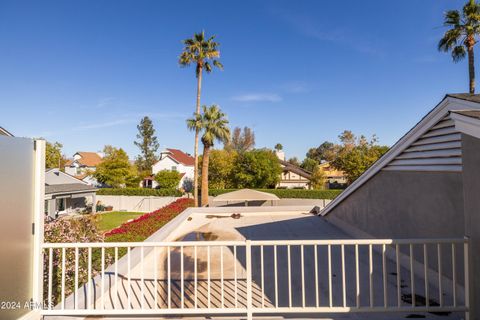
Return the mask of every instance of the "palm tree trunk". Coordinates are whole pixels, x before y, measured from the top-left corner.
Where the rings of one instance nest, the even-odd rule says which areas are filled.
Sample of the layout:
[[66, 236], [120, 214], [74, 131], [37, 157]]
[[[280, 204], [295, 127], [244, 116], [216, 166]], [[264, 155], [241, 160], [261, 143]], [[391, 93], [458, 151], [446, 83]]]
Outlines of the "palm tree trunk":
[[[198, 155], [199, 133], [199, 129], [197, 128], [195, 132], [194, 156], [194, 196], [195, 206], [198, 206]], [[199, 66], [198, 70], [197, 79], [197, 87], [196, 110], [196, 115], [200, 114], [200, 100], [201, 96], [202, 74], [202, 66]]]
[[202, 175], [201, 196], [201, 205], [204, 206], [208, 205], [208, 199], [209, 201], [208, 193], [209, 195], [208, 184], [208, 176], [209, 160], [209, 156], [210, 148], [208, 145], [204, 145], [204, 148], [202, 162]]
[[475, 76], [474, 57], [474, 40], [472, 41], [468, 41], [471, 43], [469, 43], [467, 48], [468, 54], [469, 74], [469, 90], [470, 94], [474, 94], [475, 92]]

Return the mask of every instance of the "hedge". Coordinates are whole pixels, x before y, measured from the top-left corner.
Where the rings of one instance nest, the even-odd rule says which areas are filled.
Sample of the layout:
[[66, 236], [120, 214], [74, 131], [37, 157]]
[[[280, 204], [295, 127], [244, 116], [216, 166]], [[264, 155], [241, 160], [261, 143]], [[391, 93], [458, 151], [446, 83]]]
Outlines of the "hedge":
[[[344, 190], [333, 189], [323, 190], [317, 190], [295, 189], [254, 189], [259, 191], [271, 193], [276, 195], [280, 198], [293, 198], [316, 199], [333, 199]], [[221, 194], [237, 190], [239, 189], [209, 189], [209, 196], [217, 196]]]
[[161, 189], [139, 188], [102, 188], [97, 190], [97, 195], [113, 195], [136, 196], [173, 196], [178, 197], [182, 196], [182, 192], [178, 190], [174, 189]]

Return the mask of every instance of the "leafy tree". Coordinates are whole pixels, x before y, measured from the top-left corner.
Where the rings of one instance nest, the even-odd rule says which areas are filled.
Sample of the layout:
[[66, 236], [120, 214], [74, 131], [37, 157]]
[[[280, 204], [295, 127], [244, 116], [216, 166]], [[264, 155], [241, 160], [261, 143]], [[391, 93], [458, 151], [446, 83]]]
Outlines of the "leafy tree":
[[316, 165], [312, 171], [311, 180], [310, 180], [312, 188], [317, 190], [324, 189], [326, 180], [325, 174], [322, 168], [318, 165]]
[[[179, 59], [179, 64], [184, 67], [195, 63], [196, 68], [195, 72], [197, 80], [197, 90], [196, 105], [195, 118], [200, 115], [200, 106], [203, 69], [208, 73], [212, 72], [213, 66], [223, 70], [223, 65], [216, 59], [220, 57], [219, 43], [214, 41], [215, 36], [212, 36], [206, 39], [204, 31], [200, 33], [195, 33], [192, 38], [183, 40], [184, 47]], [[200, 128], [196, 125], [194, 128], [195, 133], [194, 156], [195, 161], [194, 172], [194, 195], [195, 203], [198, 204], [198, 150], [199, 134]]]
[[237, 188], [272, 188], [278, 183], [280, 175], [282, 171], [277, 157], [271, 150], [265, 149], [257, 149], [240, 154], [235, 164], [234, 173], [234, 183]]
[[438, 43], [438, 50], [446, 52], [450, 51], [454, 62], [458, 62], [465, 58], [468, 54], [469, 80], [469, 92], [474, 95], [475, 91], [475, 80], [474, 57], [474, 47], [477, 42], [477, 38], [480, 33], [480, 5], [475, 0], [471, 0], [465, 4], [461, 13], [457, 10], [450, 10], [444, 13], [444, 25], [450, 28], [448, 29]]
[[343, 143], [340, 149], [337, 157], [333, 162], [334, 167], [345, 172], [348, 182], [351, 183], [354, 181], [389, 149], [387, 146], [378, 145], [378, 141], [375, 134], [369, 142], [363, 135], [357, 139], [350, 131], [345, 139], [344, 131], [340, 136], [340, 138]]
[[157, 182], [160, 189], [172, 189], [177, 188], [181, 179], [180, 175], [177, 171], [173, 170], [160, 170], [155, 176], [155, 181]]
[[300, 162], [298, 158], [297, 157], [293, 157], [289, 159], [288, 158], [288, 162], [293, 165], [296, 166], [300, 166]]
[[57, 142], [51, 143], [47, 141], [46, 143], [45, 158], [45, 165], [46, 169], [57, 168], [64, 170], [66, 159], [64, 155], [62, 155], [62, 149], [63, 145], [61, 143]]
[[275, 150], [278, 151], [283, 150], [283, 145], [279, 143], [277, 143], [274, 147]]
[[213, 146], [215, 141], [228, 142], [230, 137], [230, 130], [228, 126], [228, 121], [225, 114], [219, 109], [217, 105], [213, 105], [209, 107], [203, 105], [203, 113], [199, 118], [197, 117], [187, 120], [188, 126], [192, 130], [200, 127], [203, 134], [201, 139], [204, 147], [202, 158], [202, 180], [201, 205], [204, 206], [208, 204], [208, 189], [209, 161], [210, 151]]
[[130, 163], [128, 155], [123, 149], [113, 147], [109, 145], [105, 146], [103, 151], [105, 155], [102, 162], [97, 167], [93, 175], [98, 181], [114, 188], [130, 186], [139, 180], [136, 174], [136, 170]]
[[248, 127], [244, 127], [243, 130], [239, 127], [235, 127], [233, 131], [230, 143], [226, 145], [227, 149], [232, 149], [238, 152], [243, 152], [254, 149], [255, 144], [255, 135], [252, 129]]
[[316, 148], [313, 148], [309, 149], [306, 155], [307, 158], [315, 160], [317, 163], [321, 163], [323, 161], [329, 161], [329, 162], [334, 160], [338, 151], [338, 146], [331, 142], [327, 141], [325, 141], [320, 145]]
[[308, 157], [304, 159], [301, 165], [301, 167], [305, 170], [313, 173], [316, 166], [318, 166], [319, 162], [311, 158], [308, 158]]
[[233, 180], [235, 164], [238, 157], [238, 153], [234, 150], [212, 150], [210, 154], [209, 167], [209, 184], [211, 188], [218, 189], [226, 189], [235, 187]]
[[138, 132], [136, 136], [137, 140], [133, 143], [140, 149], [140, 154], [136, 160], [136, 165], [139, 171], [146, 175], [150, 174], [152, 167], [158, 160], [156, 153], [158, 151], [159, 145], [151, 119], [146, 116], [141, 119], [139, 126], [137, 125]]

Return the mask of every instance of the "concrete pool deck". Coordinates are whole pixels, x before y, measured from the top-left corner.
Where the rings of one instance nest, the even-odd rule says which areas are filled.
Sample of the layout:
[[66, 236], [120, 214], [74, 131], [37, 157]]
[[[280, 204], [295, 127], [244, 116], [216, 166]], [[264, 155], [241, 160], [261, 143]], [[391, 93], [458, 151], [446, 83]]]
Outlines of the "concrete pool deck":
[[[324, 219], [310, 213], [308, 208], [275, 208], [241, 208], [213, 208], [185, 213], [174, 223], [150, 237], [147, 241], [192, 241], [201, 240], [224, 241], [264, 240], [322, 240], [351, 238], [347, 233]], [[236, 299], [239, 306], [245, 305], [245, 253], [240, 246], [235, 254], [232, 246], [212, 248], [210, 255], [211, 305], [219, 308], [223, 300], [224, 306], [234, 306]], [[278, 297], [275, 296], [273, 247], [265, 247], [263, 253], [264, 262], [263, 289], [260, 262], [260, 246], [252, 250], [253, 306], [272, 306], [276, 303], [281, 307], [289, 306], [287, 255], [286, 247], [279, 247], [277, 252], [278, 264]], [[142, 276], [145, 280], [144, 304], [148, 309], [155, 304], [155, 295], [159, 308], [167, 306], [167, 255], [165, 249], [145, 250], [143, 269], [139, 263], [131, 271], [132, 307], [139, 308], [142, 302], [142, 289], [139, 283]], [[314, 246], [304, 246], [305, 306], [315, 306], [317, 289], [320, 306], [327, 306], [329, 302], [328, 269], [326, 248], [317, 247], [318, 280], [319, 286], [315, 289]], [[454, 313], [439, 315], [428, 313], [342, 313], [338, 314], [288, 314], [284, 318], [303, 319], [402, 319], [417, 316], [428, 319], [461, 319], [464, 314]], [[124, 270], [120, 267], [119, 283], [115, 283], [113, 275], [108, 275], [109, 288], [106, 295], [98, 294], [97, 305], [105, 298], [106, 309], [125, 308], [128, 286]], [[300, 262], [301, 256], [300, 246], [291, 246], [291, 298], [293, 306], [302, 306], [302, 286]], [[194, 304], [193, 262], [195, 253], [193, 247], [184, 247], [184, 298], [185, 308], [192, 308]], [[346, 299], [347, 305], [354, 306], [356, 302], [355, 271], [355, 251], [353, 247], [345, 247]], [[332, 246], [332, 302], [334, 306], [342, 306], [342, 277], [340, 247]], [[197, 251], [198, 284], [197, 301], [199, 307], [207, 306], [207, 251], [200, 247]], [[360, 306], [369, 306], [369, 265], [367, 248], [359, 248]], [[180, 248], [171, 249], [171, 305], [180, 307]], [[387, 259], [387, 295], [388, 305], [397, 305], [397, 282], [395, 262]], [[383, 306], [383, 277], [381, 268], [373, 268], [374, 306]], [[407, 306], [410, 280], [410, 270], [400, 267], [402, 304]], [[211, 315], [207, 319], [239, 319], [245, 316], [228, 317]], [[439, 301], [436, 287], [430, 286], [431, 299]], [[382, 258], [380, 252], [374, 251], [372, 259], [378, 263]], [[205, 319], [205, 317], [169, 317], [175, 319]], [[153, 279], [154, 264], [159, 280], [155, 286]], [[107, 319], [140, 319], [131, 316], [123, 318], [111, 316]], [[424, 295], [424, 288], [416, 287], [417, 295]], [[220, 279], [221, 263], [223, 260], [223, 285]], [[257, 316], [262, 319], [283, 319], [279, 317]], [[233, 278], [239, 279], [236, 292]], [[422, 279], [416, 279], [416, 283], [422, 283]], [[451, 298], [445, 295], [444, 301]]]

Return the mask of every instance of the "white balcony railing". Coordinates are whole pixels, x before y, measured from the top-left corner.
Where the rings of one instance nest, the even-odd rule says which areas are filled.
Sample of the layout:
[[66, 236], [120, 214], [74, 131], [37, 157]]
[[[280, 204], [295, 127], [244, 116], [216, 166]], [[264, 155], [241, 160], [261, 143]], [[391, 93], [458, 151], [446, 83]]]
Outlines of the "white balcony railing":
[[468, 312], [468, 241], [464, 239], [406, 239], [402, 240], [380, 239], [348, 240], [323, 240], [215, 241], [117, 243], [55, 243], [43, 245], [46, 269], [44, 273], [44, 297], [47, 308], [41, 311], [45, 315], [91, 315], [234, 314], [245, 314], [250, 318], [255, 314], [362, 312]]

